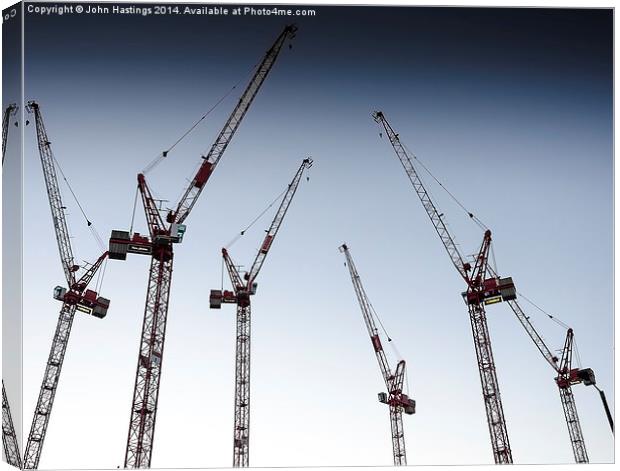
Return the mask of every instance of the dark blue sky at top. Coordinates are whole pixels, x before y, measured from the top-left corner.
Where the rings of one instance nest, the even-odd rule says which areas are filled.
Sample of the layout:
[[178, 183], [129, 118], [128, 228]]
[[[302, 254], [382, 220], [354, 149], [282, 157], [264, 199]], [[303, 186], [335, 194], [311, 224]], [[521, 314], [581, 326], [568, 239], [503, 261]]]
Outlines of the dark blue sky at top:
[[[457, 67], [489, 62], [503, 68], [526, 66], [573, 73], [585, 67], [594, 76], [604, 76], [610, 72], [612, 47], [612, 10], [521, 9], [392, 7], [324, 7], [315, 7], [318, 12], [316, 17], [294, 19], [303, 31], [322, 33], [312, 37], [315, 52], [323, 64], [342, 64], [361, 55], [381, 55], [391, 61], [403, 52], [416, 53], [436, 64], [449, 63]], [[119, 63], [132, 62], [141, 57], [143, 62], [159, 58], [170, 60], [169, 54], [194, 62], [197, 55], [214, 45], [204, 43], [207, 31], [221, 41], [217, 46], [244, 44], [252, 37], [262, 38], [287, 21], [284, 17], [169, 15], [143, 17], [139, 15], [81, 15], [47, 16], [27, 14], [27, 37], [33, 59], [54, 56], [54, 60], [81, 58], [87, 61], [96, 61], [104, 57]], [[344, 57], [330, 54], [330, 50], [335, 52], [350, 51], [350, 55]]]
[[[610, 136], [612, 108], [612, 10], [517, 9], [392, 7], [316, 7], [316, 17], [296, 18], [256, 16], [130, 15], [26, 15], [26, 95], [36, 97], [54, 110], [88, 110], [109, 125], [108, 115], [118, 114], [118, 126], [125, 120], [135, 129], [150, 130], [161, 147], [174, 140], [236, 82], [245, 83], [250, 70], [286, 23], [295, 21], [300, 30], [286, 61], [280, 61], [263, 92], [265, 110], [288, 117], [293, 132], [321, 135], [324, 139], [353, 140], [375, 107], [381, 107], [397, 120], [418, 118], [417, 127], [426, 122], [430, 128], [422, 130], [433, 140], [459, 132], [458, 121], [476, 123], [481, 128], [491, 121], [503, 127], [493, 133], [510, 133], [528, 122], [540, 139], [556, 131], [545, 128], [554, 125], [568, 133], [583, 128], [584, 118], [593, 131]], [[143, 119], [157, 116], [157, 123]]]
[[[299, 67], [297, 80], [328, 81], [343, 77], [357, 81], [373, 81], [405, 69], [412, 75], [400, 75], [403, 80], [442, 75], [448, 81], [451, 75], [476, 68], [482, 80], [486, 74], [510, 74], [515, 82], [527, 75], [566, 76], [597, 81], [599, 93], [609, 93], [611, 84], [612, 10], [509, 9], [459, 8], [314, 7], [318, 13], [315, 18], [295, 18], [303, 41], [298, 44], [304, 59]], [[247, 65], [242, 54], [230, 52], [257, 43], [262, 44], [288, 20], [282, 17], [191, 16], [89, 15], [45, 16], [26, 14], [26, 42], [28, 62], [34, 65], [33, 73], [43, 72], [42, 67], [70, 72], [77, 66], [88, 69], [99, 66], [108, 71], [101, 78], [119, 73], [119, 68], [130, 70], [145, 67], [159, 77], [176, 77], [189, 65], [197, 72], [212, 72], [208, 59], [224, 50], [231, 64], [239, 62]], [[385, 68], [396, 64], [397, 70]]]

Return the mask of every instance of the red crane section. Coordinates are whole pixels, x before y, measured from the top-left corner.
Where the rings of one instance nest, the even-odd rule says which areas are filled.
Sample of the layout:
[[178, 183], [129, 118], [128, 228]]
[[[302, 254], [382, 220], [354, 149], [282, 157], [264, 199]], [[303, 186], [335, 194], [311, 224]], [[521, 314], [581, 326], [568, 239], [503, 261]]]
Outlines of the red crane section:
[[251, 304], [250, 297], [256, 293], [257, 285], [256, 280], [295, 194], [304, 171], [312, 166], [313, 161], [308, 158], [304, 160], [290, 183], [250, 270], [242, 276], [230, 257], [226, 248], [222, 249], [223, 258], [233, 287], [233, 291], [210, 290], [210, 308], [219, 309], [222, 303], [237, 304], [236, 329], [235, 378], [234, 433], [233, 440], [233, 467], [249, 467], [250, 406], [251, 312]]
[[389, 406], [392, 438], [394, 466], [407, 464], [402, 416], [403, 412], [410, 415], [415, 413], [415, 401], [403, 393], [403, 386], [406, 364], [404, 360], [399, 361], [393, 374], [384, 351], [374, 319], [372, 307], [362, 284], [361, 279], [354, 263], [347, 245], [343, 244], [340, 248], [341, 252], [345, 254], [346, 261], [354, 288], [370, 338], [388, 393], [379, 393], [379, 401]]
[[476, 259], [476, 266], [473, 271], [470, 263], [466, 262], [460, 253], [453, 237], [448, 230], [443, 220], [443, 215], [437, 209], [421, 180], [411, 159], [396, 133], [386, 119], [382, 112], [378, 111], [372, 114], [376, 122], [382, 125], [399, 160], [403, 166], [423, 206], [442, 242], [453, 264], [468, 286], [464, 297], [468, 307], [477, 360], [495, 464], [509, 464], [513, 461], [496, 372], [486, 318], [485, 305], [513, 299], [517, 296], [511, 278], [486, 277], [489, 249], [491, 241], [491, 231], [486, 231], [481, 249]]
[[103, 253], [94, 264], [87, 266], [84, 274], [76, 281], [76, 273], [80, 267], [75, 264], [62, 200], [55, 169], [55, 161], [39, 107], [36, 102], [32, 101], [27, 104], [27, 110], [34, 114], [37, 133], [38, 146], [62, 267], [66, 277], [68, 288], [57, 286], [54, 290], [54, 298], [63, 302], [47, 362], [24, 455], [24, 469], [37, 469], [50, 418], [56, 392], [76, 310], [100, 318], [105, 317], [110, 303], [108, 299], [101, 297], [94, 291], [87, 289], [90, 282], [108, 256], [108, 252]]
[[124, 468], [149, 468], [151, 464], [158, 400], [173, 264], [173, 244], [182, 242], [186, 227], [183, 223], [189, 215], [197, 200], [274, 64], [286, 40], [294, 37], [297, 27], [287, 25], [266, 53], [230, 116], [191, 182], [174, 211], [168, 212], [165, 224], [159, 209], [147, 185], [143, 174], [138, 175], [138, 186], [144, 207], [150, 238], [137, 233], [131, 234], [125, 231], [112, 231], [109, 243], [111, 259], [125, 260], [128, 253], [151, 255], [151, 261], [138, 359], [124, 464]]

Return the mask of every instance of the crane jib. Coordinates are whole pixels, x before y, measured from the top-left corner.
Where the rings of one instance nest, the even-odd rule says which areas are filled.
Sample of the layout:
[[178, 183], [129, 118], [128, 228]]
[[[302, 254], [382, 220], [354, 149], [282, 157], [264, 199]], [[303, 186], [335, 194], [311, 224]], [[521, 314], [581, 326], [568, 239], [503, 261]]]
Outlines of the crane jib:
[[181, 223], [187, 218], [210, 176], [219, 162], [251, 105], [255, 97], [265, 81], [275, 62], [286, 39], [294, 37], [297, 29], [295, 25], [287, 25], [270, 48], [265, 54], [261, 62], [235, 107], [206, 156], [202, 156], [205, 160], [177, 205], [175, 211], [171, 211], [166, 218], [168, 223]]

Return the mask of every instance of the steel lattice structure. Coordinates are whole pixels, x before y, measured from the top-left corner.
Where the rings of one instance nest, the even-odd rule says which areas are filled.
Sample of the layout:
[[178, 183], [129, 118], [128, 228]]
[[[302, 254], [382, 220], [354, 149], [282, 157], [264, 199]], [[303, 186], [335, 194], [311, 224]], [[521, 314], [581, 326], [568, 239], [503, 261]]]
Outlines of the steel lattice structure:
[[4, 383], [2, 380], [2, 441], [6, 459], [8, 464], [16, 467], [22, 470], [22, 460], [16, 435], [11, 413], [10, 408], [5, 389]]
[[471, 304], [469, 308], [470, 321], [473, 335], [484, 399], [488, 425], [493, 447], [493, 451], [496, 464], [507, 464], [512, 463], [512, 457], [499, 389], [495, 366], [488, 329], [485, 311], [481, 304]]
[[236, 316], [236, 339], [235, 362], [235, 388], [234, 411], [233, 467], [249, 467], [250, 406], [250, 377], [251, 355], [251, 305], [245, 306], [238, 305]]
[[363, 286], [358, 272], [347, 245], [343, 244], [340, 249], [345, 255], [347, 265], [354, 288], [380, 369], [388, 394], [383, 393], [379, 394], [380, 401], [389, 405], [390, 419], [393, 453], [393, 461], [395, 466], [407, 464], [404, 434], [402, 416], [403, 412], [411, 414], [415, 413], [415, 401], [403, 393], [403, 387], [406, 365], [404, 360], [399, 361], [393, 374], [382, 345], [376, 325], [371, 304]]
[[76, 306], [69, 304], [63, 304], [57, 324], [39, 395], [27, 443], [25, 457], [25, 469], [37, 469], [46, 433], [64, 358], [73, 322]]
[[[413, 186], [423, 206], [442, 242], [453, 264], [466, 283], [468, 288], [466, 297], [481, 383], [495, 464], [505, 464], [513, 462], [494, 361], [484, 305], [486, 301], [487, 283], [491, 282], [495, 291], [499, 290], [498, 279], [488, 280], [485, 277], [488, 261], [487, 256], [491, 239], [491, 232], [487, 231], [473, 271], [471, 265], [465, 261], [444, 222], [441, 214], [437, 209], [421, 180], [410, 157], [401, 142], [398, 135], [387, 121], [383, 113], [379, 111], [373, 113], [373, 117], [384, 129], [396, 154]], [[498, 300], [504, 299], [500, 295]]]
[[172, 273], [173, 259], [172, 251], [167, 247], [159, 247], [155, 252], [151, 260], [147, 293], [142, 331], [143, 333], [136, 375], [129, 433], [125, 462], [137, 468], [149, 467], [152, 454], [152, 448], [161, 373], [161, 366], [163, 355], [167, 313]]
[[211, 308], [220, 308], [222, 303], [237, 304], [236, 331], [235, 376], [234, 424], [233, 441], [233, 467], [249, 467], [250, 406], [250, 373], [251, 351], [251, 304], [250, 297], [256, 293], [256, 280], [295, 194], [304, 171], [312, 166], [313, 161], [307, 157], [302, 163], [288, 187], [279, 207], [250, 270], [242, 277], [229, 255], [227, 249], [222, 249], [223, 258], [233, 287], [233, 291], [211, 290], [210, 303]]
[[140, 344], [124, 464], [124, 468], [146, 468], [151, 466], [156, 419], [168, 310], [168, 303], [173, 267], [173, 244], [181, 242], [186, 228], [182, 223], [186, 220], [233, 137], [275, 62], [285, 42], [294, 37], [297, 27], [287, 25], [266, 53], [234, 109], [207, 155], [202, 157], [203, 161], [174, 211], [169, 211], [165, 223], [142, 174], [138, 174], [138, 184], [149, 229], [150, 238], [122, 231], [113, 231], [110, 240], [110, 258], [124, 260], [128, 252], [152, 256]]
[[[574, 396], [572, 392], [571, 385], [584, 381], [591, 381], [585, 378], [578, 370], [572, 370], [573, 331], [569, 328], [566, 338], [556, 380], [559, 390], [561, 401], [565, 416], [568, 428], [574, 456], [576, 463], [587, 463], [589, 462], [582, 431], [576, 407]], [[589, 377], [593, 380], [593, 374]]]

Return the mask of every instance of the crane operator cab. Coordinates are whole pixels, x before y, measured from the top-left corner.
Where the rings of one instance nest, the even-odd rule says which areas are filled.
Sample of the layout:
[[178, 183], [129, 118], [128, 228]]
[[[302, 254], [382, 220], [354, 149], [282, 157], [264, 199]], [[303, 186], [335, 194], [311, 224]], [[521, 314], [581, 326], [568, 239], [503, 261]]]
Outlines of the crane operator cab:
[[388, 393], [382, 392], [378, 394], [379, 402], [386, 404], [398, 406], [402, 407], [404, 412], [408, 415], [411, 415], [415, 413], [416, 402], [405, 394], [401, 393], [397, 395], [390, 399], [388, 399]]
[[501, 278], [497, 277], [485, 279], [482, 283], [482, 290], [469, 290], [462, 293], [463, 299], [467, 305], [484, 303], [486, 306], [504, 301], [508, 301], [516, 299], [516, 289], [511, 277]]
[[561, 375], [555, 378], [557, 385], [561, 388], [566, 388], [571, 386], [577, 384], [583, 383], [585, 386], [596, 385], [596, 381], [594, 372], [591, 368], [587, 368], [583, 369], [575, 368], [577, 369], [572, 369], [565, 375]]
[[73, 291], [69, 291], [65, 288], [60, 286], [56, 286], [53, 291], [53, 298], [64, 303], [75, 305], [77, 310], [101, 319], [106, 317], [110, 303], [109, 299], [98, 296], [96, 292], [91, 290], [87, 290], [82, 294], [80, 295]]

